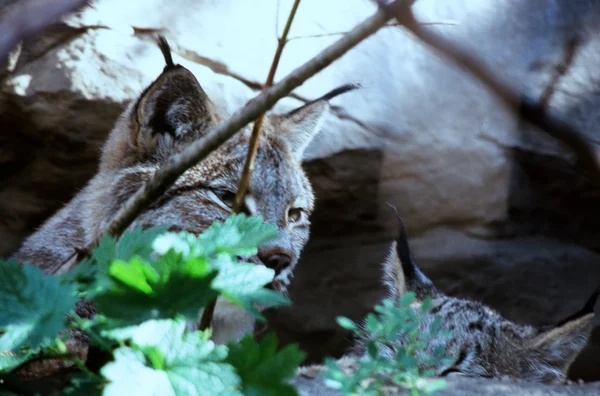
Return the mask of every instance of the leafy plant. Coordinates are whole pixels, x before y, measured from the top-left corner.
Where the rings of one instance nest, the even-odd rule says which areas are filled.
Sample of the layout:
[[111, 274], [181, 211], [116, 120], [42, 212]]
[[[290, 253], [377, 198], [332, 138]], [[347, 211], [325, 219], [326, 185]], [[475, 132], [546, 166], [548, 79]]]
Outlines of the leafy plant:
[[[240, 262], [238, 258], [256, 255], [258, 245], [274, 237], [276, 229], [258, 217], [233, 215], [222, 223], [215, 223], [201, 235], [166, 232], [166, 226], [145, 230], [137, 229], [126, 233], [119, 239], [105, 236], [89, 257], [63, 276], [45, 276], [39, 268], [11, 260], [0, 263], [0, 376], [15, 370], [31, 359], [53, 358], [70, 360], [80, 371], [71, 376], [69, 385], [61, 390], [66, 394], [93, 394], [118, 395], [129, 393], [133, 385], [136, 394], [187, 395], [248, 395], [269, 394], [296, 395], [295, 389], [286, 383], [305, 356], [294, 346], [289, 346], [280, 351], [276, 350], [277, 342], [274, 336], [257, 343], [250, 336], [229, 346], [213, 344], [210, 331], [190, 330], [189, 324], [196, 321], [205, 305], [215, 298], [223, 298], [246, 309], [259, 321], [264, 319], [254, 305], [277, 306], [290, 303], [284, 296], [264, 287], [273, 280], [274, 271], [263, 266]], [[65, 343], [67, 329], [84, 332], [94, 346], [100, 348], [112, 358], [98, 370], [92, 372], [84, 363], [70, 354]], [[82, 319], [75, 314], [75, 305], [80, 297], [95, 302], [96, 314], [93, 319]]]
[[[362, 327], [346, 317], [337, 317], [338, 324], [349, 330], [357, 337], [365, 342], [366, 354], [355, 361], [352, 368], [344, 367], [331, 359], [326, 360], [325, 382], [329, 386], [339, 390], [346, 395], [384, 395], [386, 390], [397, 388], [409, 389], [414, 396], [424, 393], [430, 393], [445, 387], [445, 382], [441, 379], [428, 379], [434, 375], [436, 367], [445, 366], [452, 363], [454, 359], [447, 357], [444, 342], [437, 342], [437, 347], [429, 348], [433, 339], [440, 341], [449, 337], [448, 333], [441, 331], [441, 321], [438, 317], [424, 330], [422, 324], [423, 316], [431, 309], [431, 299], [427, 298], [421, 303], [419, 308], [412, 306], [415, 296], [414, 292], [406, 292], [397, 304], [388, 298], [374, 308], [375, 312], [368, 314]], [[393, 353], [390, 353], [389, 345], [394, 345]], [[382, 353], [382, 348], [386, 348], [386, 353]]]
[[292, 346], [288, 346], [279, 352], [276, 351], [277, 341], [274, 335], [268, 335], [258, 344], [253, 341], [251, 337], [246, 337], [236, 344], [231, 344], [227, 360], [230, 364], [236, 368], [242, 380], [247, 395], [266, 396], [291, 396], [296, 394], [295, 389], [289, 384], [284, 381], [294, 376], [297, 367], [304, 359], [305, 355]]

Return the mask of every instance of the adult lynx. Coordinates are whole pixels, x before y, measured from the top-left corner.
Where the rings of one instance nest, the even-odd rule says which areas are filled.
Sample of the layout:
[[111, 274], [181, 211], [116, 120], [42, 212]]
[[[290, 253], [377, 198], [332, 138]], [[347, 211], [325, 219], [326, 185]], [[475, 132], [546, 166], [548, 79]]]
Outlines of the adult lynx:
[[[102, 234], [117, 211], [169, 158], [197, 139], [201, 139], [223, 116], [219, 114], [192, 73], [180, 65], [174, 65], [167, 41], [160, 37], [159, 46], [167, 62], [163, 72], [121, 115], [104, 146], [98, 173], [76, 197], [25, 241], [15, 256], [19, 261], [34, 263], [49, 272], [54, 271], [77, 249], [96, 239]], [[274, 268], [276, 289], [284, 292], [301, 252], [309, 237], [309, 215], [313, 209], [314, 193], [301, 165], [304, 150], [319, 130], [328, 109], [327, 99], [352, 88], [347, 87], [285, 114], [265, 116], [253, 173], [244, 204], [244, 211], [250, 215], [258, 215], [278, 228], [278, 238], [259, 247], [258, 255], [248, 260]], [[246, 158], [251, 130], [247, 127], [235, 135], [203, 161], [186, 171], [168, 191], [138, 217], [131, 227], [163, 225], [170, 225], [172, 229], [200, 233], [214, 222], [225, 220], [232, 212], [231, 207]], [[219, 301], [213, 321], [214, 341], [223, 342], [240, 337], [253, 329], [253, 319], [236, 306]]]

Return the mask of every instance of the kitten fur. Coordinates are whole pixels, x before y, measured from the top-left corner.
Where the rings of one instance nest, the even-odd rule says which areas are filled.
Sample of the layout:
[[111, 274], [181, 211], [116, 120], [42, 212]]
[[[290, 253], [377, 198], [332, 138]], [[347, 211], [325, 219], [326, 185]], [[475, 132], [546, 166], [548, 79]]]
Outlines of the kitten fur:
[[[418, 310], [426, 297], [432, 297], [432, 309], [421, 317], [420, 331], [425, 333], [436, 317], [441, 319], [441, 331], [450, 332], [451, 338], [431, 338], [425, 347], [416, 354], [420, 370], [434, 369], [437, 376], [455, 376], [520, 379], [546, 383], [561, 383], [565, 381], [568, 367], [587, 343], [591, 333], [594, 308], [599, 292], [595, 291], [582, 310], [555, 325], [542, 328], [536, 328], [511, 322], [490, 308], [479, 302], [448, 296], [439, 291], [432, 282], [418, 267], [411, 256], [404, 226], [399, 217], [399, 237], [391, 246], [388, 256], [383, 265], [382, 281], [387, 291], [386, 297], [397, 303], [406, 292], [415, 292], [416, 298], [411, 307]], [[356, 359], [367, 355], [366, 346], [370, 338], [357, 339], [353, 349], [338, 361], [339, 366], [351, 371], [357, 368]], [[429, 367], [424, 356], [430, 356], [432, 350], [445, 345], [448, 355], [456, 361], [445, 367]], [[379, 345], [379, 351], [384, 357], [394, 358], [397, 350], [410, 341], [401, 337], [385, 345]], [[313, 376], [324, 367], [317, 365], [299, 368], [299, 374]]]

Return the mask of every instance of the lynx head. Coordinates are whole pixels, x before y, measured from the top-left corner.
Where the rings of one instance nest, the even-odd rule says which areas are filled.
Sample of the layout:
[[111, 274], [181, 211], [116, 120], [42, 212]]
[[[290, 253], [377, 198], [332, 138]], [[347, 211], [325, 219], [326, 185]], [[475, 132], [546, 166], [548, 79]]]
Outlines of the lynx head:
[[[106, 223], [127, 199], [167, 161], [196, 140], [204, 138], [210, 129], [223, 119], [192, 73], [184, 67], [173, 63], [168, 45], [162, 37], [158, 42], [167, 63], [162, 73], [121, 116], [104, 147], [96, 189], [98, 193], [88, 206], [91, 213], [87, 220], [88, 239], [94, 238], [105, 230]], [[314, 205], [313, 190], [301, 166], [304, 151], [320, 128], [328, 109], [329, 95], [285, 114], [278, 114], [265, 117], [251, 180], [242, 210], [249, 215], [257, 215], [278, 228], [278, 238], [260, 247], [257, 257], [246, 258], [254, 262], [260, 261], [276, 271], [276, 281], [281, 291], [285, 291], [285, 285], [309, 236], [309, 217]], [[170, 225], [172, 230], [200, 233], [215, 221], [224, 221], [232, 212], [232, 205], [247, 155], [250, 127], [246, 127], [198, 164], [185, 172], [170, 189], [139, 217], [131, 227], [143, 226]]]
[[[498, 313], [478, 302], [446, 296], [438, 290], [416, 265], [411, 256], [402, 220], [400, 218], [400, 234], [398, 240], [392, 244], [388, 257], [383, 266], [383, 281], [388, 291], [388, 297], [397, 302], [406, 291], [415, 292], [417, 305], [429, 295], [433, 300], [432, 310], [423, 317], [421, 325], [425, 331], [437, 316], [442, 320], [442, 329], [451, 332], [451, 338], [432, 339], [423, 352], [431, 351], [437, 347], [446, 345], [448, 353], [456, 360], [451, 366], [437, 368], [436, 376], [454, 375], [497, 378], [504, 376], [541, 382], [560, 382], [565, 380], [568, 367], [588, 341], [592, 328], [593, 308], [599, 292], [594, 293], [582, 310], [556, 325], [541, 329], [514, 323], [504, 318]], [[395, 355], [395, 349], [407, 341], [399, 338], [396, 343], [382, 347], [382, 353], [391, 357]], [[361, 353], [364, 348], [362, 339], [358, 344], [357, 352]]]

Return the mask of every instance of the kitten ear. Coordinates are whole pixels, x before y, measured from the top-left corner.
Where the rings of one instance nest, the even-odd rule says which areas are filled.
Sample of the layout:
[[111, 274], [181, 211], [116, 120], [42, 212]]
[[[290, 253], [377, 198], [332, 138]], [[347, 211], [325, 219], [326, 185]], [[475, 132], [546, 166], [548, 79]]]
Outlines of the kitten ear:
[[402, 268], [402, 263], [397, 252], [397, 243], [395, 240], [391, 245], [387, 256], [383, 264], [383, 272], [382, 281], [387, 291], [387, 297], [397, 302], [407, 290], [406, 280]]
[[330, 107], [328, 101], [335, 97], [360, 87], [358, 84], [346, 84], [331, 91], [321, 97], [306, 104], [286, 114], [273, 117], [278, 128], [277, 135], [287, 143], [293, 156], [299, 161], [301, 161], [305, 150], [316, 135], [320, 130]]
[[163, 37], [159, 37], [158, 44], [165, 59], [166, 65], [162, 73], [141, 95], [135, 104], [131, 114], [131, 126], [130, 145], [140, 159], [154, 158], [162, 161], [172, 154], [199, 137], [217, 122], [217, 118], [210, 100], [192, 73], [182, 66], [173, 63], [169, 46], [167, 42]]
[[397, 218], [399, 225], [399, 235], [397, 240], [392, 243], [390, 251], [383, 265], [383, 282], [388, 290], [389, 297], [396, 300], [400, 298], [405, 292], [410, 291], [414, 292], [419, 300], [429, 296], [435, 297], [441, 294], [435, 287], [430, 279], [424, 274], [420, 270], [412, 258], [409, 247], [404, 223], [396, 209], [392, 207], [396, 212]]
[[544, 380], [550, 382], [554, 380], [560, 381], [565, 378], [570, 365], [585, 346], [590, 338], [593, 327], [594, 309], [600, 293], [600, 287], [590, 297], [579, 311], [562, 320], [557, 324], [549, 329], [541, 332], [534, 337], [526, 341], [526, 353], [535, 364], [526, 366], [526, 370], [532, 371], [532, 375], [547, 376]]
[[525, 351], [526, 359], [530, 364], [526, 365], [525, 370], [532, 371], [532, 375], [539, 377], [543, 376], [539, 379], [546, 382], [562, 381], [566, 376], [570, 365], [588, 342], [593, 327], [592, 322], [594, 314], [592, 313], [579, 318], [571, 320], [550, 330], [544, 332], [527, 341]]

